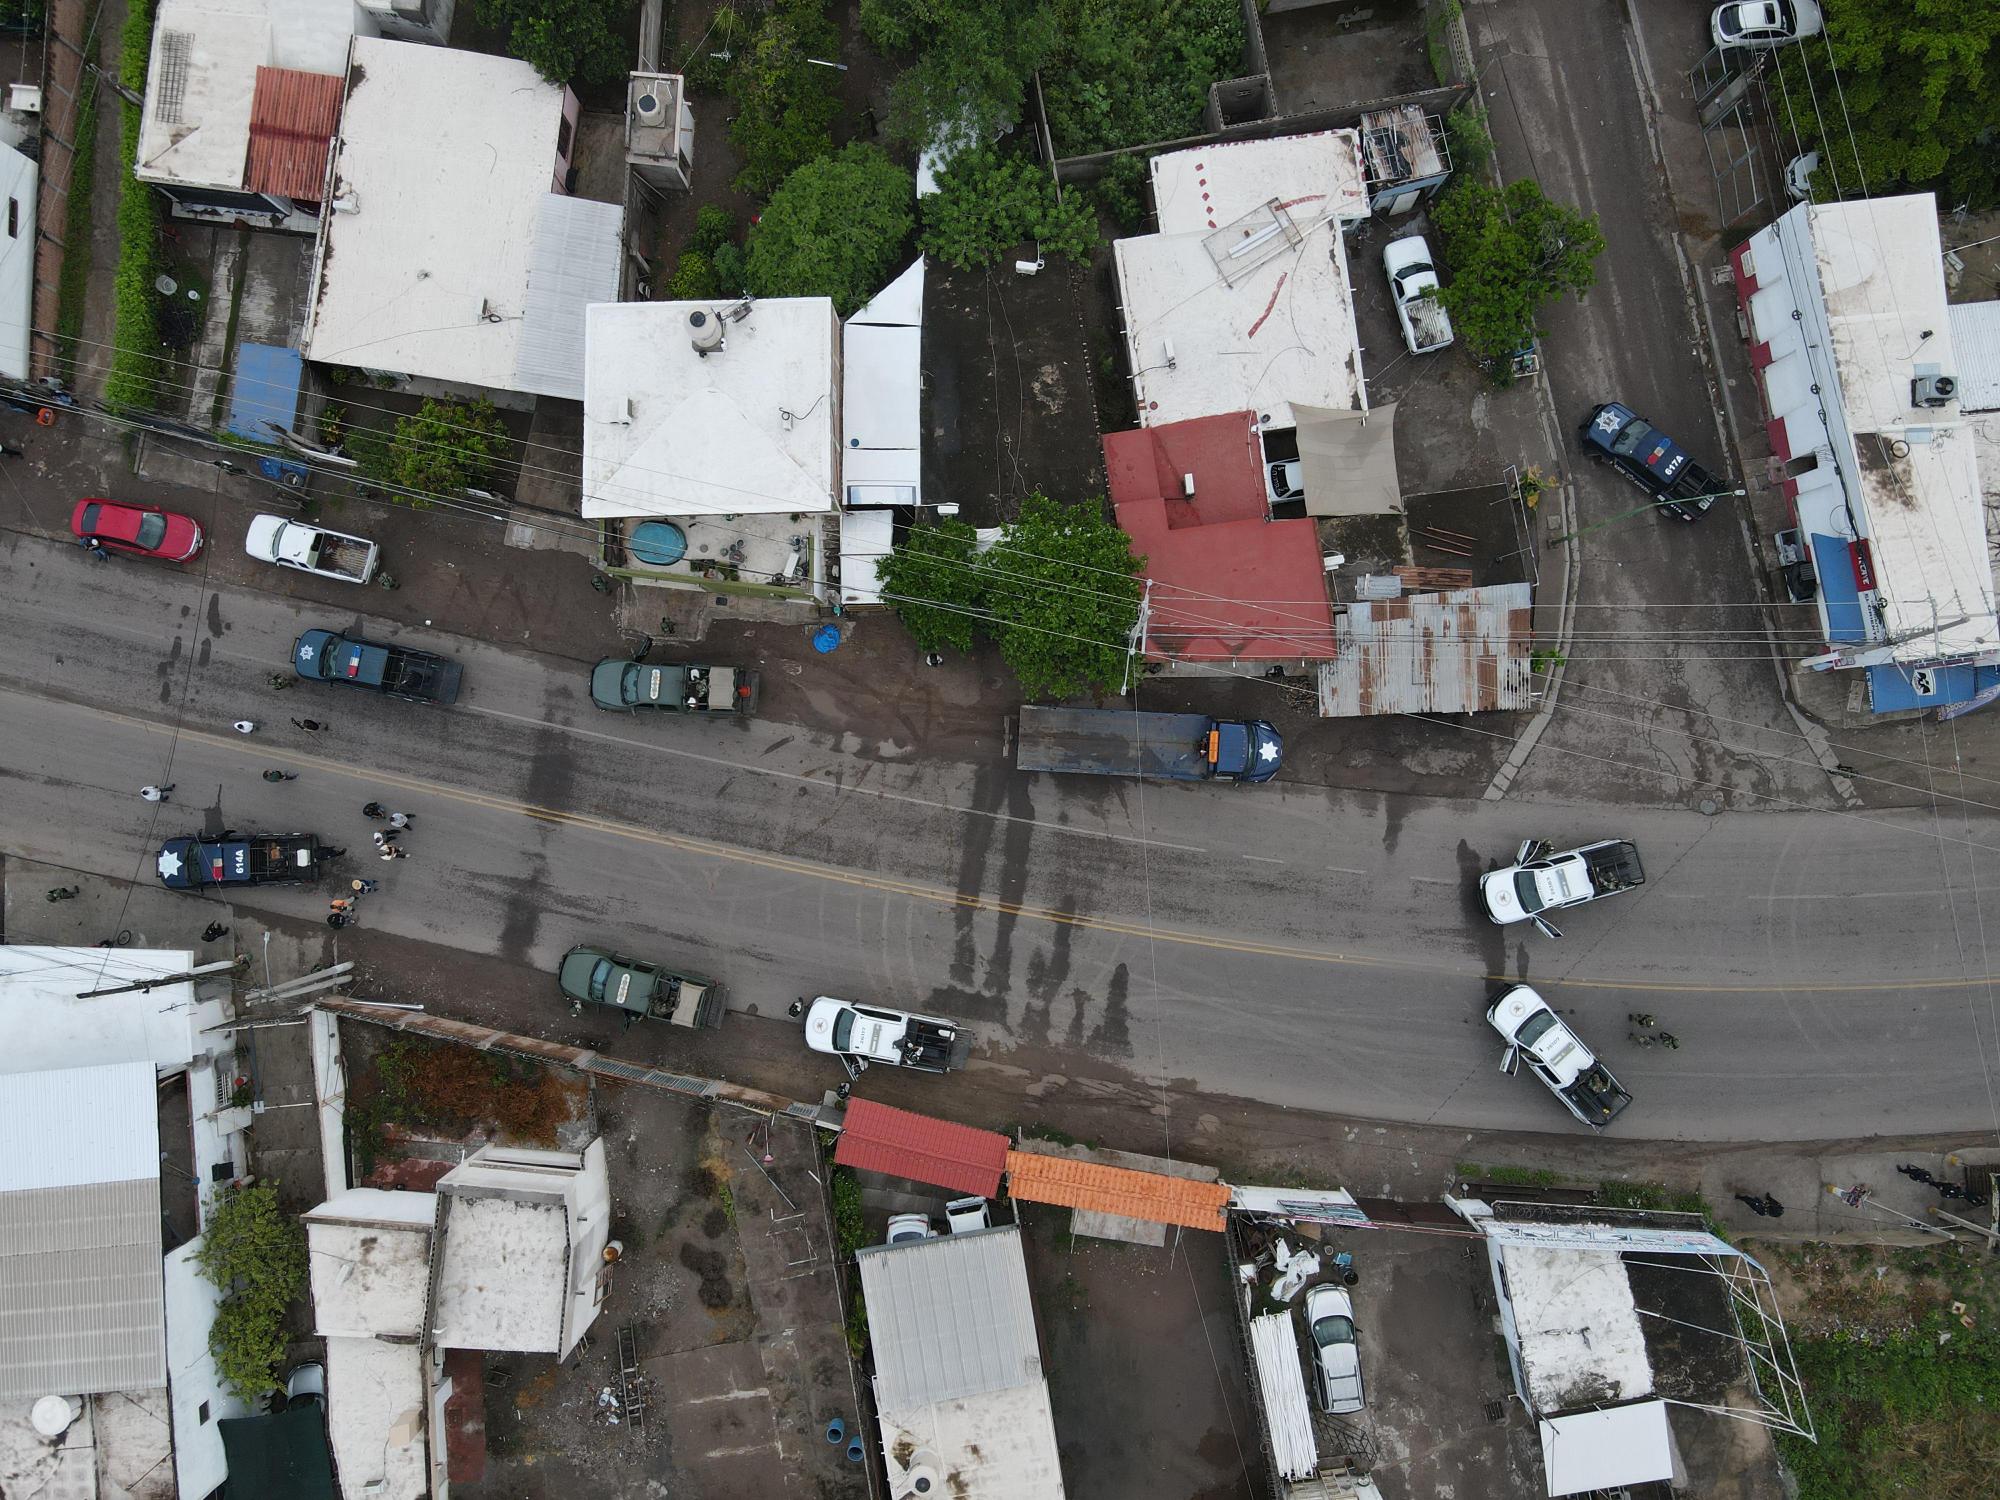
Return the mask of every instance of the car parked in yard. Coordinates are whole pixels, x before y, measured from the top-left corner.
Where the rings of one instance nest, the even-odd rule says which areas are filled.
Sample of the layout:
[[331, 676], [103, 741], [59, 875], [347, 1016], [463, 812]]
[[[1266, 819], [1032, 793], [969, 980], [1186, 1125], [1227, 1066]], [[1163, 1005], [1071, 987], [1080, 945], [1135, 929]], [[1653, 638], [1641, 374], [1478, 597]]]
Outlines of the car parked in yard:
[[1823, 16], [1817, 0], [1732, 0], [1715, 8], [1711, 18], [1711, 36], [1717, 48], [1765, 48], [1786, 44], [1819, 34], [1824, 28]]
[[1364, 1409], [1365, 1401], [1351, 1297], [1343, 1287], [1323, 1283], [1308, 1290], [1304, 1304], [1305, 1321], [1314, 1346], [1316, 1395], [1322, 1410], [1331, 1415], [1350, 1414]]
[[83, 543], [93, 538], [110, 550], [178, 563], [190, 561], [201, 553], [205, 536], [198, 522], [183, 514], [95, 497], [77, 500], [70, 521], [72, 533]]
[[1608, 464], [1648, 493], [1658, 507], [1681, 521], [1692, 522], [1705, 515], [1719, 496], [1738, 492], [1691, 460], [1687, 453], [1633, 409], [1618, 402], [1607, 402], [1593, 409], [1579, 428], [1579, 436], [1590, 457]]
[[1383, 259], [1398, 319], [1408, 349], [1415, 354], [1435, 353], [1453, 344], [1454, 334], [1447, 311], [1439, 297], [1440, 283], [1428, 244], [1420, 233], [1392, 240], [1384, 248]]

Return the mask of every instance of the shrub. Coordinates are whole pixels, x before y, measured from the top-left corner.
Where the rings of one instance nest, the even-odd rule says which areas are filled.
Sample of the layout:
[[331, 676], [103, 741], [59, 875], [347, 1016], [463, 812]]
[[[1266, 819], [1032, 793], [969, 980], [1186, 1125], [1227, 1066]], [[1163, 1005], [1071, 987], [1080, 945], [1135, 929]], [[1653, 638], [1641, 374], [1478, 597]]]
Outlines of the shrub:
[[94, 181], [100, 83], [93, 79], [80, 93], [74, 125], [75, 147], [66, 197], [65, 218], [62, 232], [66, 251], [59, 284], [57, 326], [59, 358], [70, 364], [72, 372], [76, 345], [81, 333], [85, 297], [92, 264], [86, 248], [91, 244], [91, 197]]
[[[114, 333], [104, 396], [109, 404], [152, 409], [165, 388], [161, 366], [155, 282], [159, 274], [158, 250], [160, 203], [151, 189], [122, 173], [117, 218], [119, 253], [114, 282]], [[144, 96], [153, 18], [151, 0], [131, 0], [121, 34], [119, 78], [125, 87]], [[142, 115], [141, 109], [120, 98], [122, 162], [137, 161]]]
[[626, 0], [478, 0], [478, 8], [487, 23], [508, 29], [508, 46], [513, 55], [530, 63], [551, 83], [607, 84], [623, 76], [628, 66], [630, 42], [623, 33], [627, 9]]
[[540, 1064], [454, 1045], [422, 1043], [412, 1038], [396, 1038], [378, 1057], [375, 1064], [383, 1121], [403, 1119], [413, 1124], [462, 1131], [490, 1123], [503, 1136], [533, 1144], [552, 1145], [558, 1129], [572, 1114], [572, 1100], [559, 1075]]
[[1025, 241], [1035, 241], [1044, 254], [1054, 253], [1084, 263], [1099, 243], [1095, 213], [1086, 194], [1074, 190], [1063, 200], [1050, 176], [1022, 155], [979, 148], [958, 154], [938, 179], [938, 191], [920, 201], [923, 223], [922, 246], [928, 253], [961, 270], [991, 264]]
[[223, 1381], [245, 1401], [274, 1388], [276, 1370], [285, 1353], [284, 1319], [291, 1303], [303, 1292], [307, 1278], [307, 1253], [303, 1228], [280, 1207], [275, 1186], [263, 1183], [229, 1190], [218, 1198], [195, 1259], [201, 1274], [225, 1294], [210, 1329], [209, 1344]]
[[420, 503], [425, 496], [460, 490], [488, 476], [505, 455], [510, 441], [498, 412], [491, 402], [482, 398], [469, 404], [427, 398], [416, 415], [397, 418], [392, 437], [359, 446], [355, 454], [364, 474], [382, 484], [418, 493], [404, 498]]
[[1053, 14], [1040, 0], [861, 0], [859, 19], [864, 34], [882, 52], [914, 54], [912, 63], [891, 86], [889, 128], [893, 138], [920, 147], [957, 136], [964, 145], [990, 140], [996, 131], [1021, 119], [1029, 78], [1048, 56], [1056, 36]]
[[1146, 195], [1147, 158], [1135, 153], [1127, 153], [1114, 159], [1095, 185], [1096, 199], [1126, 231], [1131, 232], [1144, 231], [1148, 215]]
[[760, 195], [772, 192], [801, 166], [832, 152], [831, 126], [839, 110], [835, 70], [815, 65], [807, 59], [832, 60], [839, 49], [838, 33], [819, 0], [776, 0], [730, 68], [727, 85], [739, 104], [729, 137], [743, 155], [744, 165], [736, 180], [739, 189]]
[[852, 142], [837, 155], [805, 163], [784, 181], [749, 234], [746, 264], [749, 288], [760, 296], [827, 296], [843, 317], [858, 309], [880, 288], [907, 243], [914, 221], [912, 176], [873, 145]]
[[1497, 190], [1482, 179], [1462, 174], [1437, 201], [1431, 219], [1440, 236], [1442, 254], [1455, 275], [1440, 293], [1460, 337], [1476, 357], [1496, 363], [1525, 347], [1537, 334], [1542, 304], [1566, 291], [1581, 293], [1594, 282], [1594, 261], [1605, 246], [1596, 218], [1547, 199], [1536, 182], [1522, 179]]
[[715, 204], [708, 204], [699, 208], [686, 249], [712, 259], [718, 249], [735, 239], [736, 221], [727, 209]]
[[732, 81], [734, 64], [740, 57], [750, 29], [734, 6], [726, 4], [718, 7], [705, 34], [684, 60], [681, 71], [689, 91], [716, 93], [727, 91]]
[[748, 288], [747, 262], [742, 248], [731, 242], [718, 246], [712, 258], [712, 268], [719, 296], [730, 298], [741, 296]]
[[1246, 43], [1239, 0], [1052, 0], [1058, 37], [1043, 73], [1043, 97], [1058, 154], [1073, 155], [1180, 138], [1200, 131], [1210, 84], [1238, 73]]
[[705, 255], [691, 249], [680, 254], [673, 274], [664, 288], [664, 300], [677, 301], [712, 299], [719, 295], [715, 274], [711, 262]]

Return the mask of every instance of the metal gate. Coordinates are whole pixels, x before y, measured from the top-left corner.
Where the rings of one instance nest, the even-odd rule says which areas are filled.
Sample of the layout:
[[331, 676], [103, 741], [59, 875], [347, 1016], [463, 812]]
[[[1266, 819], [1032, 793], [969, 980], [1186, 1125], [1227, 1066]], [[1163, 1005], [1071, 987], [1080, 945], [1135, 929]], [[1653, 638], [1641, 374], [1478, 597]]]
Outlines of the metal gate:
[[1763, 88], [1762, 73], [1768, 53], [1712, 48], [1687, 74], [1689, 92], [1697, 111], [1718, 208], [1719, 233], [1747, 219], [1770, 198], [1768, 172], [1759, 169], [1768, 149], [1757, 123]]

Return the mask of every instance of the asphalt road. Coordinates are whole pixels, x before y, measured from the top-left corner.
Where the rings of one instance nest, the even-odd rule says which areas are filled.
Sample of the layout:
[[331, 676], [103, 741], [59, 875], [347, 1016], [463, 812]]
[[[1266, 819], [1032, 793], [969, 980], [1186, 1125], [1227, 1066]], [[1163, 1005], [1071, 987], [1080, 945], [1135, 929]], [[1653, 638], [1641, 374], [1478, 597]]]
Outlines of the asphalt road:
[[[1581, 774], [1617, 785], [1617, 796], [1646, 798], [1676, 784], [1690, 807], [1708, 799], [1747, 809], [1829, 804], [1828, 782], [1802, 746], [1782, 702], [1759, 607], [1764, 594], [1745, 544], [1746, 499], [1723, 498], [1696, 524], [1640, 511], [1648, 499], [1639, 488], [1583, 458], [1574, 430], [1596, 405], [1614, 399], [1637, 409], [1732, 487], [1762, 488], [1765, 475], [1739, 476], [1725, 444], [1676, 235], [1683, 215], [1714, 217], [1708, 181], [1686, 185], [1700, 202], [1684, 204], [1671, 197], [1649, 124], [1641, 51], [1623, 0], [1505, 0], [1466, 8], [1504, 174], [1535, 179], [1551, 198], [1597, 216], [1606, 244], [1588, 295], [1551, 304], [1543, 314], [1545, 375], [1573, 480], [1582, 564], [1575, 633], [1558, 709], [1517, 789], [1529, 795], [1557, 794]], [[1706, 0], [1650, 0], [1644, 20], [1655, 56], [1692, 66], [1705, 46]], [[1790, 659], [1820, 649], [1808, 607], [1778, 609]], [[1664, 109], [1689, 109], [1672, 71], [1661, 77]]]
[[[919, 748], [786, 723], [625, 719], [590, 707], [580, 664], [467, 641], [426, 639], [464, 661], [466, 692], [454, 710], [393, 703], [339, 687], [268, 690], [298, 628], [356, 619], [139, 565], [93, 565], [76, 548], [22, 539], [0, 563], [0, 625], [10, 646], [0, 678], [0, 845], [106, 878], [148, 881], [159, 839], [197, 827], [319, 832], [385, 881], [369, 929], [548, 969], [569, 944], [589, 939], [691, 967], [725, 982], [733, 1006], [776, 1015], [799, 992], [843, 993], [938, 1011], [976, 1024], [984, 1057], [1034, 1073], [1091, 1069], [1362, 1117], [1494, 1128], [1561, 1129], [1567, 1118], [1528, 1078], [1503, 1079], [1479, 1009], [1499, 978], [1531, 979], [1602, 1049], [1639, 1100], [1615, 1129], [1636, 1136], [1750, 1140], [1993, 1127], [2000, 1049], [1987, 936], [2000, 948], [2000, 827], [1991, 808], [1941, 799], [1935, 815], [1628, 812], [1614, 828], [1586, 808], [1447, 803], [1283, 786], [1243, 789], [1018, 776], [1004, 766], [997, 720], [988, 760], [919, 760]], [[1495, 929], [1471, 909], [1471, 881], [1531, 833], [1580, 840], [1613, 832], [1638, 837], [1652, 876], [1644, 890], [1568, 916], [1562, 943]], [[407, 862], [377, 864], [357, 809], [372, 797], [417, 814]], [[284, 888], [246, 893], [246, 906], [307, 918], [323, 912], [323, 894]], [[1652, 1011], [1686, 1043], [1677, 1053], [1627, 1044], [1627, 1011]], [[177, 787], [163, 809], [135, 795], [147, 781]], [[317, 737], [291, 728], [294, 714], [330, 723]], [[265, 767], [296, 769], [297, 782], [263, 783]], [[228, 728], [240, 716], [266, 725], [248, 740]], [[455, 1010], [480, 1019], [477, 993]]]

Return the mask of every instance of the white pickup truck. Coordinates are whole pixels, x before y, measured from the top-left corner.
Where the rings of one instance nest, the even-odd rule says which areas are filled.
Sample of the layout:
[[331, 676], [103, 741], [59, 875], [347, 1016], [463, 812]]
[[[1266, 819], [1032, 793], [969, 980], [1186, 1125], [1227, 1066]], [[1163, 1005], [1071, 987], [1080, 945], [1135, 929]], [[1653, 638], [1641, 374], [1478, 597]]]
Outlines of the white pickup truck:
[[1529, 839], [1518, 848], [1515, 863], [1484, 875], [1479, 883], [1482, 899], [1491, 921], [1502, 925], [1529, 920], [1546, 936], [1560, 938], [1561, 932], [1542, 913], [1578, 905], [1640, 887], [1646, 879], [1635, 844], [1617, 839], [1599, 841], [1557, 854], [1546, 840]]
[[1410, 352], [1420, 354], [1443, 350], [1455, 341], [1448, 313], [1438, 295], [1440, 284], [1426, 240], [1419, 233], [1394, 240], [1384, 247], [1383, 258], [1398, 319]]
[[834, 997], [817, 996], [805, 1016], [805, 1038], [810, 1049], [839, 1056], [853, 1075], [873, 1062], [939, 1073], [962, 1066], [970, 1051], [970, 1039], [953, 1021], [852, 1002]]
[[1510, 1075], [1524, 1058], [1532, 1071], [1580, 1121], [1600, 1129], [1630, 1105], [1631, 1098], [1609, 1071], [1530, 986], [1518, 984], [1506, 988], [1491, 1001], [1485, 1015], [1507, 1046], [1500, 1067]]
[[247, 553], [256, 559], [325, 577], [365, 584], [374, 577], [381, 558], [378, 543], [272, 514], [259, 514], [250, 522], [245, 543]]

